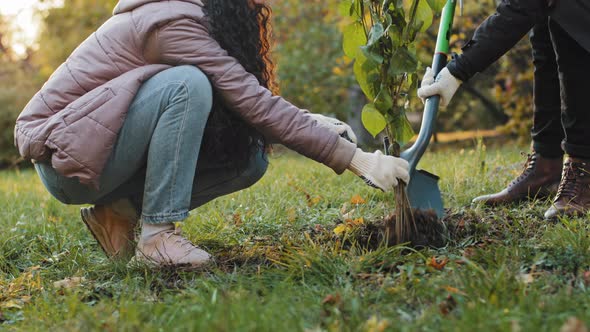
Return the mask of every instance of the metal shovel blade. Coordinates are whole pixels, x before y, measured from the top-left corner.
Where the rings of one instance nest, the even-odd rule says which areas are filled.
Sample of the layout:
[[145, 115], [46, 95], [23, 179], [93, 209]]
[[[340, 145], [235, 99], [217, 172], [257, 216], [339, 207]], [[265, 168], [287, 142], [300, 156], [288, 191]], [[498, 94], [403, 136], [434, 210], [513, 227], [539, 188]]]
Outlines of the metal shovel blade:
[[409, 200], [412, 208], [420, 210], [434, 210], [440, 220], [444, 216], [444, 209], [441, 193], [438, 184], [439, 177], [424, 170], [417, 170], [412, 173], [410, 181], [406, 188]]
[[440, 220], [444, 215], [444, 210], [442, 198], [438, 183], [439, 177], [426, 171], [416, 169], [417, 164], [424, 153], [432, 136], [434, 128], [434, 124], [438, 110], [439, 100], [439, 96], [433, 96], [426, 100], [422, 122], [419, 134], [414, 144], [409, 148], [401, 153], [401, 157], [409, 162], [410, 180], [406, 188], [406, 192], [412, 208], [419, 210], [434, 210]]

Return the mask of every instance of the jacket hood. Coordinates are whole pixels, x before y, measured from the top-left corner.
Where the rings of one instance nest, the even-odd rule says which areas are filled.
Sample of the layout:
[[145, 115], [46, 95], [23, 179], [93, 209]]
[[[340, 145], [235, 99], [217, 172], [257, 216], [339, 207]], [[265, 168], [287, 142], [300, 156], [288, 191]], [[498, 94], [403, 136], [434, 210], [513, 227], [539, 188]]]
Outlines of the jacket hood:
[[[163, 2], [169, 0], [120, 0], [114, 9], [113, 13], [114, 15], [126, 12], [131, 11], [141, 6], [149, 3], [158, 2]], [[176, 0], [179, 1], [193, 3], [200, 6], [204, 6], [202, 0]]]

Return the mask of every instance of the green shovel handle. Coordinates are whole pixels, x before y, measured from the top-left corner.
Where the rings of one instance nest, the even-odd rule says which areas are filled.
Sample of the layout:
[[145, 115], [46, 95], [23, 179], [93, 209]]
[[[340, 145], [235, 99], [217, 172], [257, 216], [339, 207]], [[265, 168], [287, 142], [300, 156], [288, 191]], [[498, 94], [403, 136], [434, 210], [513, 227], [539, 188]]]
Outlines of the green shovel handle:
[[[410, 166], [410, 175], [414, 172], [418, 163], [425, 151], [433, 134], [436, 122], [436, 118], [438, 113], [440, 97], [437, 95], [426, 99], [425, 104], [422, 121], [419, 133], [415, 143], [410, 147], [401, 153], [401, 157], [409, 162]], [[456, 0], [447, 0], [442, 12], [438, 33], [434, 57], [433, 56], [432, 69], [435, 78], [446, 65], [449, 49], [450, 39], [456, 5]]]

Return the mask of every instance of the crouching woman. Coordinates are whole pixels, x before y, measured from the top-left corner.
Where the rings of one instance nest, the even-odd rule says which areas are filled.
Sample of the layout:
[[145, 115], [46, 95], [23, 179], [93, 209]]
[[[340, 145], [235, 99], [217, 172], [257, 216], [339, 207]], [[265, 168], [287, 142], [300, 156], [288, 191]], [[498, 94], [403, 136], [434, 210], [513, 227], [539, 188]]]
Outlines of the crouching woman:
[[[367, 153], [356, 147], [354, 133], [341, 121], [300, 110], [276, 94], [272, 63], [269, 57], [269, 25], [270, 6], [263, 0], [120, 0], [114, 11], [114, 15], [77, 48], [30, 101], [17, 120], [15, 131], [15, 142], [22, 156], [35, 160], [35, 168], [49, 192], [64, 204], [94, 204], [81, 210], [83, 221], [109, 257], [128, 257], [135, 253], [135, 259], [157, 266], [177, 266], [200, 267], [211, 260], [211, 256], [175, 231], [173, 223], [185, 220], [190, 211], [218, 197], [250, 186], [264, 174], [267, 166], [265, 147], [267, 140], [275, 141], [331, 168], [339, 174], [348, 169], [376, 188], [390, 191], [400, 180], [408, 182], [407, 161], [377, 153]], [[133, 248], [133, 229], [139, 224], [141, 229], [137, 245]]]

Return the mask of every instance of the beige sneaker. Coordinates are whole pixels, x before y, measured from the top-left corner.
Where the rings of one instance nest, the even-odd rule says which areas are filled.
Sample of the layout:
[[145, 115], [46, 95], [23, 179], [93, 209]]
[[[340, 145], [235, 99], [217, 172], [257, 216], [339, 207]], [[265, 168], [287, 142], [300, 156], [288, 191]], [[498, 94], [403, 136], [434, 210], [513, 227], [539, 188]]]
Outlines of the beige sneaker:
[[81, 218], [88, 228], [103, 250], [109, 258], [122, 258], [129, 257], [133, 254], [134, 240], [134, 229], [138, 220], [137, 214], [131, 204], [128, 200], [122, 200], [106, 205], [96, 205], [92, 207], [81, 209]]
[[180, 234], [179, 229], [173, 230], [163, 231], [145, 240], [142, 237], [138, 242], [134, 259], [135, 262], [141, 262], [156, 267], [164, 267], [185, 268], [194, 269], [203, 267], [212, 261], [211, 255], [193, 244]]

